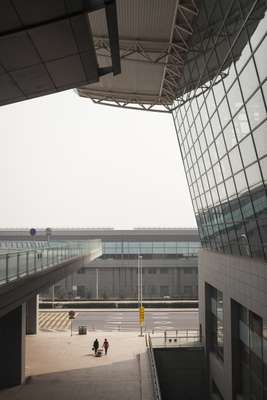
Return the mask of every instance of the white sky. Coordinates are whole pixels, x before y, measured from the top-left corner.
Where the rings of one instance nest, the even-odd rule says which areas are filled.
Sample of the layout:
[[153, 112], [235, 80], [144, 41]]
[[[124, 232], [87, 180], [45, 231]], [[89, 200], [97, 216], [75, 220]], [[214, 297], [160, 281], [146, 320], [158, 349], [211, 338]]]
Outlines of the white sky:
[[1, 188], [0, 211], [0, 227], [119, 227], [123, 228], [136, 227], [191, 227], [196, 225], [171, 115], [119, 109], [94, 105], [90, 100], [79, 98], [72, 90], [0, 108], [1, 134], [0, 163]]

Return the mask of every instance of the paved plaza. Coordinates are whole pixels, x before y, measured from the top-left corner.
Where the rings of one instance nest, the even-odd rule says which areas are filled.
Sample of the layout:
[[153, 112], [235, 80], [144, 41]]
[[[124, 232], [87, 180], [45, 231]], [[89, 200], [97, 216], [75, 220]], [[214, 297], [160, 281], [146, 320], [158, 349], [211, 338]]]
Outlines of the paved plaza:
[[[86, 400], [90, 399], [99, 400], [153, 400], [152, 384], [144, 337], [139, 337], [136, 332], [91, 332], [86, 335], [76, 335], [70, 336], [70, 331], [66, 332], [41, 332], [36, 336], [27, 336], [26, 361], [26, 384], [0, 391], [0, 400], [52, 400], [56, 399], [73, 400]], [[92, 348], [93, 341], [97, 337], [101, 346], [106, 336], [110, 343], [108, 355], [97, 358], [93, 355]]]

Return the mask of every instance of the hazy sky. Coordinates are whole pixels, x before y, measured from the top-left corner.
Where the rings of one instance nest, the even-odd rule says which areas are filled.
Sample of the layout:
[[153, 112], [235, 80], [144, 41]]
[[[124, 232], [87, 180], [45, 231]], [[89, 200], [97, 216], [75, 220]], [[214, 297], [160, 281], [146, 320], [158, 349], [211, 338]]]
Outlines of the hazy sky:
[[189, 227], [196, 225], [171, 115], [119, 109], [94, 105], [90, 100], [80, 98], [72, 90], [0, 108], [1, 134], [0, 166], [1, 180], [0, 227], [122, 227]]

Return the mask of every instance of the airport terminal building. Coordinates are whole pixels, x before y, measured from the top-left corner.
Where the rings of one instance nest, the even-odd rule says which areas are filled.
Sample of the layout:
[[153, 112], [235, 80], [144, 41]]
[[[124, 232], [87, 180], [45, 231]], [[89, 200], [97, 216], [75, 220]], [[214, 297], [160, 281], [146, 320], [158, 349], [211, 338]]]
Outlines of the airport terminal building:
[[[6, 7], [5, 24], [1, 31], [1, 60], [0, 104], [6, 104], [74, 87], [79, 95], [100, 104], [151, 111], [168, 112], [173, 119], [197, 222], [202, 249], [199, 254], [199, 277], [200, 323], [208, 370], [210, 391], [213, 398], [228, 400], [263, 400], [267, 398], [267, 194], [266, 186], [267, 172], [267, 0], [169, 0], [145, 1], [141, 0], [87, 1], [83, 4], [68, 2], [73, 7], [60, 11], [44, 1], [38, 13], [28, 11], [30, 22], [19, 8]], [[117, 262], [116, 254], [129, 255], [128, 265], [121, 267], [120, 271], [130, 270], [132, 250], [118, 238], [119, 244], [106, 245], [106, 254], [96, 263]], [[97, 13], [92, 14], [96, 8], [106, 8], [106, 18]], [[20, 50], [20, 64], [14, 56]], [[148, 291], [152, 295], [153, 280]], [[111, 261], [104, 258], [112, 254]], [[162, 289], [162, 294], [167, 293], [166, 288]], [[40, 23], [42, 12], [44, 20]]]
[[[109, 87], [105, 87], [106, 77], [102, 89], [97, 84], [79, 89], [79, 94], [100, 103], [124, 107], [154, 110], [161, 106], [160, 111], [168, 111], [172, 114], [203, 248], [199, 257], [199, 283], [200, 321], [209, 375], [210, 390], [214, 398], [227, 400], [238, 399], [267, 399], [267, 246], [267, 198], [266, 194], [267, 162], [267, 70], [266, 62], [267, 46], [267, 4], [265, 0], [208, 1], [179, 1], [172, 27], [171, 44], [159, 88], [157, 92], [160, 67], [156, 68], [154, 63], [144, 91], [139, 87], [133, 92], [131, 87], [120, 87], [116, 78]], [[154, 78], [153, 87], [159, 95], [149, 99], [147, 93], [153, 94], [148, 86]], [[166, 23], [168, 6], [161, 14]], [[163, 29], [159, 29], [162, 35], [167, 32]], [[134, 76], [128, 71], [128, 77]], [[120, 28], [120, 12], [118, 16]]]
[[[202, 53], [200, 58], [193, 52], [188, 54], [189, 61], [184, 78], [190, 86], [196, 75], [200, 84], [203, 76], [211, 76], [212, 80], [186, 94], [183, 106], [174, 111], [173, 116], [203, 248], [199, 258], [200, 319], [205, 343], [212, 391], [222, 399], [267, 399], [267, 235], [267, 202], [266, 191], [267, 169], [267, 123], [266, 116], [267, 94], [267, 66], [266, 62], [267, 46], [266, 29], [267, 25], [266, 2], [236, 1], [232, 2], [216, 1], [212, 9], [203, 7], [195, 23], [204, 18], [210, 21], [211, 31], [209, 35], [201, 35], [197, 28], [192, 38], [196, 37], [196, 48]], [[214, 31], [211, 24], [217, 21], [217, 27]]]
[[[267, 48], [267, 4], [265, 0], [206, 1], [180, 1], [175, 10], [166, 62], [163, 69], [155, 62], [155, 53], [160, 51], [160, 47], [144, 46], [148, 60], [152, 65], [144, 88], [137, 86], [134, 92], [130, 83], [116, 79], [111, 83], [106, 76], [101, 87], [97, 84], [80, 88], [79, 94], [99, 103], [128, 108], [138, 108], [153, 111], [170, 112], [172, 115], [200, 235], [202, 247], [199, 257], [199, 281], [200, 323], [205, 347], [211, 393], [217, 399], [267, 399], [267, 232], [267, 194], [266, 190], [267, 168], [267, 68], [266, 60]], [[167, 35], [168, 17], [172, 2], [168, 2], [168, 7], [161, 11], [160, 24], [165, 19], [162, 29], [158, 29], [162, 36]], [[135, 74], [126, 68], [134, 60], [122, 58], [126, 79], [130, 79]], [[147, 7], [144, 15], [150, 15], [152, 26], [156, 11]], [[119, 11], [118, 18], [120, 31], [121, 18], [125, 22]], [[131, 17], [139, 28], [139, 20], [134, 20], [135, 14]], [[118, 0], [118, 10], [123, 4]], [[139, 62], [135, 72], [141, 67]], [[150, 25], [149, 33], [154, 32]]]
[[161, 299], [198, 300], [198, 252], [201, 247], [197, 229], [139, 229], [130, 230], [103, 229], [85, 230], [53, 230], [53, 238], [73, 239], [77, 236], [90, 239], [97, 238], [102, 239], [102, 256], [98, 258], [77, 272], [56, 283], [54, 287], [40, 293], [42, 299], [62, 300], [70, 299], [87, 300], [137, 299], [138, 281], [138, 255], [142, 256], [143, 294], [143, 299]]

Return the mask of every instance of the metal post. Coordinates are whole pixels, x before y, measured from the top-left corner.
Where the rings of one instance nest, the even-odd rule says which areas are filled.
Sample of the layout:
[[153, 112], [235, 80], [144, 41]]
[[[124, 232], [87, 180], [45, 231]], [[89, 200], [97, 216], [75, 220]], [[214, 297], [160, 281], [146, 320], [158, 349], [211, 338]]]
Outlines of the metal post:
[[19, 274], [20, 270], [19, 268], [20, 258], [20, 253], [18, 253], [17, 256], [17, 278], [19, 278]]
[[55, 294], [54, 289], [54, 285], [52, 285], [52, 310], [54, 308]]
[[142, 270], [142, 256], [139, 256], [140, 260], [140, 305], [142, 308], [143, 300], [143, 286], [142, 288], [143, 283]]
[[37, 256], [36, 258], [37, 254], [36, 248], [34, 251], [33, 249], [34, 257], [34, 272], [38, 271], [37, 270]]
[[139, 254], [138, 252], [137, 261], [137, 295], [138, 307], [138, 311], [139, 325], [140, 323], [140, 263]]
[[[142, 273], [142, 256], [140, 255], [138, 255], [138, 259], [139, 275], [139, 313], [143, 305], [143, 290], [142, 286], [143, 282]], [[139, 321], [140, 325], [140, 336], [143, 336], [143, 322]], [[140, 316], [139, 317], [140, 319]]]
[[140, 278], [139, 263], [139, 255], [138, 253], [137, 262], [137, 294], [138, 308], [140, 308]]
[[97, 267], [96, 269], [96, 298], [98, 301], [99, 297], [99, 271]]
[[9, 256], [10, 255], [6, 254], [6, 269], [5, 267], [6, 271], [5, 270], [6, 274], [6, 282], [10, 281], [9, 280], [9, 275], [8, 277], [9, 273]]
[[29, 272], [29, 251], [27, 251], [26, 256], [26, 273], [28, 276]]

